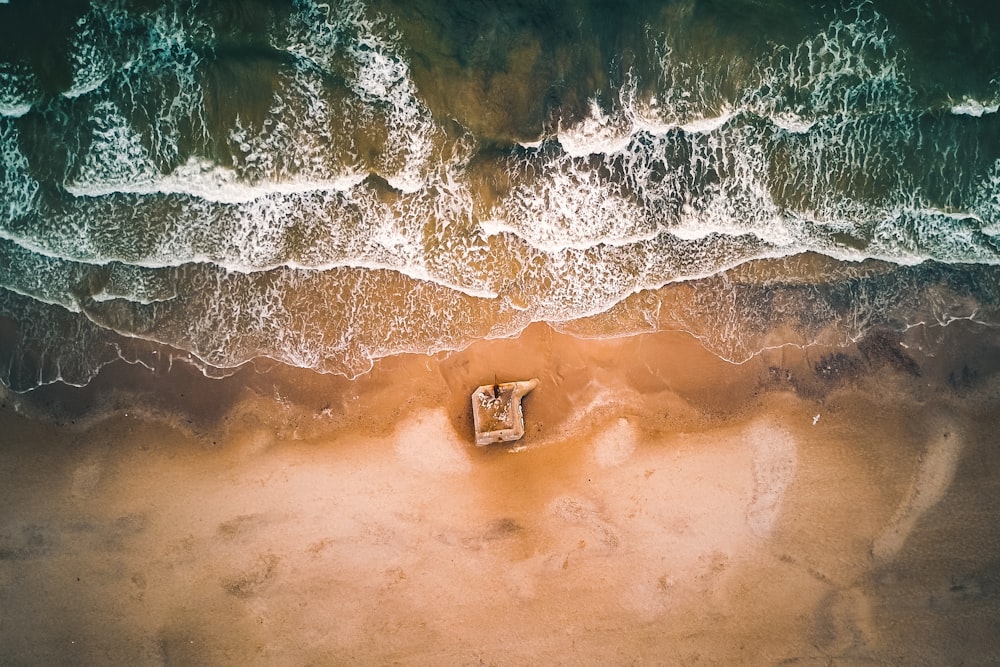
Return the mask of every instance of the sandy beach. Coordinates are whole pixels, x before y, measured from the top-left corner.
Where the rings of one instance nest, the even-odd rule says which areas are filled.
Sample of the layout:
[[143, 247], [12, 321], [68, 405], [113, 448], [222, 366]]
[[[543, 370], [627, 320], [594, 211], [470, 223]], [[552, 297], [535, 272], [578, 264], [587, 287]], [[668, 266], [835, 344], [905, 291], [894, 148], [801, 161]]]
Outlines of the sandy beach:
[[[1000, 2], [969, 0], [466, 2], [431, 0], [0, 0], [0, 666], [649, 665], [1000, 665]], [[523, 425], [505, 401], [527, 389]]]
[[[113, 394], [99, 381], [88, 390], [58, 389], [4, 398], [0, 478], [0, 664], [309, 664], [986, 664], [1000, 652], [997, 559], [1000, 509], [994, 426], [999, 394], [996, 335], [961, 323], [933, 331], [935, 357], [926, 353], [930, 333], [913, 332], [904, 341], [885, 335], [842, 350], [773, 350], [737, 367], [719, 360], [686, 334], [666, 333], [602, 341], [579, 340], [535, 324], [517, 339], [478, 342], [460, 353], [390, 357], [354, 381], [279, 368], [214, 382], [178, 367], [164, 376], [133, 367], [105, 374], [127, 393]], [[495, 375], [504, 381], [538, 376], [540, 386], [524, 399], [527, 436], [511, 445], [474, 448], [469, 393]], [[24, 414], [47, 409], [47, 420]]]

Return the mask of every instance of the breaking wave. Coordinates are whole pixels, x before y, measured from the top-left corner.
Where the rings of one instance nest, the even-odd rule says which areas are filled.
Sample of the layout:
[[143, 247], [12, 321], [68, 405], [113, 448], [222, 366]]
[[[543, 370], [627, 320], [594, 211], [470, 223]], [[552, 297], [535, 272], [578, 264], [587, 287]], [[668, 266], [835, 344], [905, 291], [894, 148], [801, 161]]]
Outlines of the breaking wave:
[[[103, 365], [120, 360], [157, 367], [178, 358], [218, 375], [258, 358], [353, 376], [388, 354], [458, 349], [479, 338], [512, 335], [538, 320], [583, 336], [615, 336], [662, 329], [689, 330], [720, 356], [739, 362], [772, 345], [846, 342], [874, 327], [966, 318], [997, 325], [1000, 210], [1000, 118], [989, 98], [943, 85], [927, 85], [885, 17], [870, 3], [852, 4], [808, 22], [795, 39], [747, 45], [698, 40], [689, 16], [646, 21], [640, 40], [608, 57], [602, 85], [582, 105], [556, 104], [533, 142], [496, 142], [439, 113], [442, 91], [419, 87], [412, 61], [436, 53], [413, 22], [374, 12], [358, 0], [328, 4], [299, 0], [287, 11], [249, 4], [234, 14], [192, 0], [142, 11], [121, 0], [94, 1], [67, 40], [68, 86], [45, 94], [29, 67], [0, 62], [0, 315], [16, 325], [0, 351], [2, 382], [19, 391], [55, 381], [85, 385]], [[516, 97], [496, 104], [532, 104]]]

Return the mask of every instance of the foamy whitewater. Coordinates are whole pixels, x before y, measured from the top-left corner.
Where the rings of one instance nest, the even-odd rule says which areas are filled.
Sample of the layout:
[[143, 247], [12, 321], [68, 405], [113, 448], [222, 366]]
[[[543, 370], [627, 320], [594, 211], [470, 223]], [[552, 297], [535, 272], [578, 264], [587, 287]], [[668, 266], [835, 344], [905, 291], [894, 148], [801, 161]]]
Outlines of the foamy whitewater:
[[[104, 364], [119, 360], [159, 367], [180, 358], [218, 376], [259, 357], [353, 377], [387, 354], [458, 349], [479, 338], [509, 336], [538, 320], [579, 335], [603, 337], [666, 329], [688, 330], [722, 357], [740, 363], [766, 347], [854, 341], [872, 328], [942, 325], [959, 318], [1000, 325], [1000, 67], [992, 40], [942, 53], [949, 31], [983, 18], [961, 15], [925, 18], [944, 38], [918, 53], [925, 24], [892, 3], [862, 2], [809, 12], [795, 3], [733, 3], [729, 14], [694, 2], [626, 8], [602, 16], [600, 3], [474, 11], [444, 2], [180, 2], [145, 5], [120, 0], [58, 8], [72, 18], [56, 46], [62, 69], [40, 68], [29, 41], [4, 47], [0, 68], [0, 380], [18, 392], [55, 381], [85, 385]], [[20, 21], [16, 2], [0, 6], [0, 22]]]

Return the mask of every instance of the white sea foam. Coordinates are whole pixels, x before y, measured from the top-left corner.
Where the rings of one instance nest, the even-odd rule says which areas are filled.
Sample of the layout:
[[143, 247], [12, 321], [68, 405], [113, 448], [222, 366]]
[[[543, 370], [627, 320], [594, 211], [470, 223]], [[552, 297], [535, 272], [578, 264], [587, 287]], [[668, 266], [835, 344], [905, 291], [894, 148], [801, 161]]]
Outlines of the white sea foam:
[[[762, 62], [758, 71], [762, 87], [757, 91], [750, 91], [747, 102], [767, 110], [765, 114], [774, 119], [790, 112], [799, 117], [820, 114], [855, 112], [862, 109], [869, 113], [881, 109], [892, 112], [907, 104], [914, 97], [888, 24], [871, 3], [861, 3], [837, 17], [820, 33], [804, 40], [793, 50], [778, 49], [776, 62]], [[781, 95], [763, 95], [758, 91], [787, 90], [791, 97], [787, 100]]]
[[624, 245], [654, 237], [659, 231], [658, 224], [646, 216], [636, 202], [623, 192], [621, 184], [611, 181], [575, 158], [564, 156], [554, 156], [542, 165], [540, 177], [518, 187], [479, 224], [487, 235], [503, 231], [514, 233], [539, 250], [554, 253], [567, 249], [583, 249], [599, 245]]
[[[388, 151], [381, 174], [396, 189], [409, 193], [417, 191], [423, 184], [436, 143], [440, 140], [440, 132], [418, 95], [410, 76], [409, 65], [399, 52], [393, 28], [384, 17], [369, 18], [362, 3], [351, 0], [331, 6], [308, 0], [296, 0], [294, 13], [287, 34], [275, 40], [275, 46], [306, 58], [326, 71], [340, 73], [348, 77], [352, 89], [364, 103], [381, 107], [387, 115], [385, 125], [389, 134], [387, 145]], [[343, 72], [343, 55], [348, 55], [348, 68]]]
[[0, 117], [15, 118], [22, 117], [30, 111], [38, 94], [37, 84], [33, 73], [24, 66], [18, 66], [7, 63], [0, 63]]
[[[75, 153], [71, 153], [64, 185], [68, 191], [81, 195], [97, 196], [119, 192], [145, 192], [154, 190], [162, 179], [160, 166], [179, 162], [182, 127], [203, 137], [207, 136], [203, 94], [200, 81], [201, 53], [215, 38], [208, 25], [175, 5], [165, 5], [138, 17], [114, 0], [93, 3], [89, 11], [78, 20], [68, 52], [74, 75], [70, 87], [61, 94], [68, 99], [87, 97], [77, 108], [89, 110], [90, 135], [76, 150], [75, 141], [67, 141]], [[89, 95], [98, 89], [105, 91], [102, 95]]]
[[22, 102], [16, 99], [0, 100], [0, 116], [12, 118], [18, 118], [25, 115], [31, 110], [32, 106], [31, 102]]
[[115, 9], [107, 4], [93, 3], [89, 12], [79, 19], [71, 41], [70, 58], [73, 69], [73, 75], [70, 87], [61, 94], [70, 99], [82, 96], [100, 88], [109, 77], [114, 66], [111, 55], [115, 49], [107, 40], [114, 40], [117, 36], [108, 24], [113, 22], [112, 14], [117, 13]]
[[821, 118], [839, 114], [870, 114], [878, 110], [894, 113], [915, 97], [884, 18], [865, 2], [844, 16], [833, 20], [827, 28], [794, 47], [775, 47], [771, 57], [757, 61], [737, 100], [726, 101], [719, 89], [719, 81], [707, 78], [706, 73], [712, 67], [722, 67], [722, 63], [700, 63], [700, 67], [679, 58], [667, 35], [649, 35], [658, 67], [659, 92], [651, 98], [640, 99], [634, 75], [629, 74], [618, 98], [623, 111], [613, 116], [606, 113], [592, 100], [590, 114], [577, 124], [559, 129], [559, 142], [569, 155], [612, 154], [624, 150], [639, 131], [659, 135], [679, 129], [689, 133], [714, 133], [724, 127], [741, 113], [752, 113], [768, 119], [775, 127], [792, 134], [807, 134]]
[[633, 126], [626, 116], [612, 116], [605, 113], [596, 99], [591, 99], [589, 109], [589, 115], [577, 123], [565, 128], [560, 125], [558, 139], [564, 151], [569, 155], [575, 157], [582, 157], [593, 154], [614, 154], [624, 149], [631, 142]]
[[93, 105], [91, 119], [91, 134], [88, 152], [77, 157], [78, 161], [63, 186], [70, 193], [84, 193], [108, 194], [121, 189], [153, 187], [159, 176], [148, 147], [140, 134], [132, 128], [119, 107], [112, 100], [104, 100]]
[[981, 117], [985, 115], [996, 113], [1000, 108], [1000, 102], [986, 103], [970, 97], [965, 97], [961, 101], [954, 104], [950, 107], [950, 113], [957, 115], [964, 115], [976, 117]]
[[104, 84], [106, 77], [100, 76], [94, 76], [81, 81], [75, 80], [71, 87], [62, 93], [63, 96], [71, 99], [85, 95], [98, 89]]
[[312, 180], [296, 177], [281, 181], [261, 181], [250, 183], [241, 180], [235, 171], [192, 155], [186, 163], [179, 166], [169, 174], [162, 176], [154, 176], [147, 174], [133, 180], [111, 181], [74, 182], [64, 185], [67, 192], [78, 197], [99, 197], [117, 193], [149, 195], [187, 195], [211, 202], [231, 204], [245, 203], [273, 195], [288, 195], [330, 191], [347, 192], [364, 181], [366, 174], [346, 173], [338, 178], [326, 180]]
[[734, 115], [731, 111], [714, 117], [707, 117], [689, 121], [680, 125], [680, 129], [690, 133], [706, 133], [714, 131], [726, 124]]
[[983, 221], [982, 228], [983, 233], [993, 235], [1000, 226], [1000, 159], [997, 159], [979, 182], [973, 189], [973, 197], [970, 209], [979, 219]]
[[[1000, 262], [990, 238], [1000, 227], [1000, 161], [988, 169], [989, 146], [956, 157], [951, 135], [939, 137], [925, 127], [941, 118], [917, 109], [903, 62], [883, 19], [868, 5], [847, 12], [795, 47], [777, 48], [751, 64], [693, 61], [657, 38], [658, 81], [628, 84], [606, 109], [593, 100], [586, 118], [560, 126], [556, 135], [510, 148], [504, 165], [467, 162], [476, 141], [454, 138], [436, 124], [412, 79], [404, 48], [389, 19], [370, 15], [360, 1], [330, 5], [303, 0], [293, 3], [291, 23], [276, 25], [271, 45], [295, 57], [271, 76], [272, 98], [211, 138], [199, 136], [205, 129], [200, 56], [214, 44], [211, 31], [169, 7], [134, 17], [118, 2], [96, 3], [72, 43], [74, 74], [72, 88], [50, 102], [56, 112], [89, 113], [86, 129], [65, 138], [69, 155], [62, 192], [39, 194], [36, 166], [24, 155], [14, 119], [0, 118], [1, 237], [11, 241], [3, 280], [12, 292], [79, 310], [107, 329], [176, 345], [207, 363], [229, 368], [259, 355], [330, 372], [361, 373], [385, 353], [455, 349], [478, 337], [510, 335], [538, 319], [556, 323], [603, 314], [639, 293], [678, 282], [715, 279], [723, 272], [750, 260], [813, 252], [852, 262], [874, 257], [898, 264]], [[774, 342], [753, 328], [760, 294], [721, 278], [683, 303], [660, 304], [654, 297], [616, 331], [670, 327], [691, 331], [726, 358], [741, 359]], [[839, 324], [852, 335], [890, 311], [892, 298], [865, 294]], [[801, 320], [830, 323], [839, 314], [817, 289]], [[697, 330], [709, 311], [718, 330]], [[951, 178], [957, 183], [945, 197], [936, 184]], [[139, 27], [118, 32], [124, 20]], [[933, 163], [925, 173], [911, 166]]]
[[0, 286], [19, 294], [27, 296], [47, 304], [58, 305], [70, 311], [79, 312], [77, 300], [73, 294], [73, 287], [83, 281], [86, 275], [86, 267], [73, 266], [28, 250], [4, 239], [0, 244]]
[[4, 118], [0, 118], [0, 209], [4, 214], [3, 220], [0, 220], [0, 228], [20, 219], [34, 210], [40, 185], [31, 175], [29, 161], [20, 148], [20, 133], [12, 122]]
[[706, 115], [684, 119], [665, 120], [657, 115], [660, 110], [651, 105], [642, 103], [634, 99], [627, 99], [627, 112], [631, 120], [634, 133], [645, 132], [655, 135], [662, 135], [672, 131], [681, 130], [689, 134], [710, 133], [720, 129], [738, 115], [737, 111], [727, 109], [717, 115], [711, 116]]
[[770, 119], [774, 125], [788, 133], [795, 134], [803, 134], [809, 131], [815, 125], [816, 121], [805, 119], [791, 112], [778, 112], [771, 116]]
[[[120, 207], [110, 206], [96, 196], [82, 197], [62, 215], [51, 214], [28, 235], [27, 230], [5, 235], [23, 247], [51, 258], [104, 266], [118, 261], [152, 270], [208, 262], [232, 272], [253, 273], [283, 268], [322, 271], [345, 267], [397, 271], [412, 278], [437, 283], [475, 297], [493, 298], [497, 295], [490, 278], [468, 273], [467, 262], [474, 261], [476, 249], [456, 247], [445, 257], [425, 253], [428, 218], [440, 221], [438, 248], [447, 242], [450, 234], [460, 234], [461, 221], [471, 206], [467, 193], [443, 183], [432, 192], [405, 196], [397, 207], [381, 202], [377, 194], [367, 189], [344, 192], [326, 189], [297, 193], [274, 193], [236, 202], [222, 202], [199, 198], [184, 202], [182, 219], [167, 218], [156, 231], [127, 224], [136, 215], [148, 217], [171, 188], [155, 182], [146, 188], [132, 185], [131, 192], [140, 198], [122, 200]], [[191, 181], [184, 181], [185, 192], [193, 189]], [[196, 225], [189, 224], [189, 217], [198, 221]]]
[[262, 127], [246, 126], [239, 117], [229, 134], [236, 171], [248, 180], [278, 182], [293, 180], [317, 181], [330, 180], [329, 176], [339, 168], [351, 174], [359, 170], [350, 163], [357, 162], [356, 149], [347, 138], [334, 133], [336, 128], [345, 124], [340, 118], [349, 118], [358, 111], [350, 107], [339, 108], [328, 100], [324, 92], [323, 73], [297, 66], [292, 71], [279, 76], [272, 103]]

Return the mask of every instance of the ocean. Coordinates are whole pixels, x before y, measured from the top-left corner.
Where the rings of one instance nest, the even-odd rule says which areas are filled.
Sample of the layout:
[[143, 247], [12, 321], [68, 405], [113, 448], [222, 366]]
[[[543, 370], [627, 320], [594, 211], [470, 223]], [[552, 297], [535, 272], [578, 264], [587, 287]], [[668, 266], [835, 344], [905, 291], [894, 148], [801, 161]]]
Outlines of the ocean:
[[389, 355], [462, 349], [475, 340], [513, 336], [536, 321], [581, 337], [603, 338], [666, 330], [688, 331], [719, 357], [738, 363], [775, 346], [845, 345], [876, 332], [938, 327], [960, 320], [1000, 326], [1000, 8], [988, 2], [934, 0], [850, 2], [751, 0], [502, 2], [251, 0], [11, 2], [0, 6], [0, 382], [17, 393], [54, 383], [86, 386], [104, 366], [122, 361], [161, 370], [182, 362], [218, 378], [261, 360], [354, 377]]

